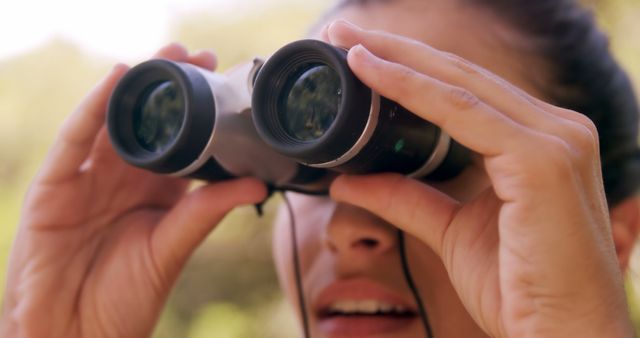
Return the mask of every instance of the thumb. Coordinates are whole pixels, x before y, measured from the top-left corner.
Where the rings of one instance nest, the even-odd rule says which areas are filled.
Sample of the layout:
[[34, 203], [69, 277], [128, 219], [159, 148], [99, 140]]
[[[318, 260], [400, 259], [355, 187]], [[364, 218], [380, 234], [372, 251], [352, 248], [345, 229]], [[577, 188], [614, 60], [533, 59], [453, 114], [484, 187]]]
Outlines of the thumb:
[[162, 219], [153, 232], [150, 245], [158, 268], [162, 274], [168, 278], [177, 275], [192, 253], [228, 212], [237, 206], [241, 205], [258, 203], [266, 198], [267, 192], [263, 183], [252, 177], [215, 183], [201, 187], [185, 195]]
[[449, 225], [455, 216], [459, 208], [459, 203], [441, 192], [425, 184], [398, 174], [378, 174], [363, 176], [350, 176], [344, 175], [337, 178], [332, 184], [330, 192], [333, 199], [363, 208], [419, 239], [426, 244], [439, 255], [441, 255], [443, 238]]

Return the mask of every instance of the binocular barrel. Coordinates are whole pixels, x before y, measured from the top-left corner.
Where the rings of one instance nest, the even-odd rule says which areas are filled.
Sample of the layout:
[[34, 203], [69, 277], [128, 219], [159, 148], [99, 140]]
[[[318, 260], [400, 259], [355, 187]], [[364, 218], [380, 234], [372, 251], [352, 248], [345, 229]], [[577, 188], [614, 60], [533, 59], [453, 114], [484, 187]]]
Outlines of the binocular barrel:
[[346, 63], [346, 51], [317, 40], [301, 40], [283, 47], [265, 62], [259, 59], [238, 66], [223, 74], [214, 73], [189, 64], [160, 59], [145, 62], [131, 69], [119, 82], [110, 99], [107, 118], [108, 130], [116, 151], [127, 163], [158, 173], [215, 181], [244, 176], [254, 176], [279, 189], [316, 193], [326, 192], [332, 178], [340, 172], [358, 174], [381, 172], [396, 172], [418, 178], [441, 180], [456, 176], [469, 162], [468, 151], [452, 140], [436, 126], [418, 117], [394, 102], [378, 95], [357, 79]]

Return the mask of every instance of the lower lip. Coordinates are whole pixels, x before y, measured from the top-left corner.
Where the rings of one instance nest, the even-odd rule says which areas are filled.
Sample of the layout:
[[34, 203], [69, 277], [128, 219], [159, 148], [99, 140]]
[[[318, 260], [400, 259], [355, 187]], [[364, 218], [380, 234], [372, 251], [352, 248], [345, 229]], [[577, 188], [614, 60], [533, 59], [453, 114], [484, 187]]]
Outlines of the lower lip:
[[383, 334], [389, 334], [408, 329], [417, 318], [416, 316], [406, 317], [380, 316], [337, 316], [320, 319], [319, 324], [319, 330], [331, 338], [345, 338], [364, 337]]

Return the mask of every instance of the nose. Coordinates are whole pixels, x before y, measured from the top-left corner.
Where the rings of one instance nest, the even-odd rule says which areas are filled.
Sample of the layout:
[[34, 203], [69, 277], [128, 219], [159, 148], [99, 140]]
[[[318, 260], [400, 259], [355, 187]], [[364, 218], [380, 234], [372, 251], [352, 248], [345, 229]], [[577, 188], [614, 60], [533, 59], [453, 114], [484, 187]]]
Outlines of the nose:
[[383, 220], [361, 208], [341, 203], [337, 206], [327, 227], [326, 244], [332, 252], [341, 255], [381, 255], [393, 249], [397, 243], [397, 230]]

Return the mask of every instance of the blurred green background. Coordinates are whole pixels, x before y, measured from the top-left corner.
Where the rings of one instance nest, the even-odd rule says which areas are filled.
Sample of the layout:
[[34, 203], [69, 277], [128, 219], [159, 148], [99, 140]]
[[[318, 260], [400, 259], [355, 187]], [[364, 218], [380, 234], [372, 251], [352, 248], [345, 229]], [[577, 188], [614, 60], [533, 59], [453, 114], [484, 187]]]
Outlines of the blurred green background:
[[[252, 209], [235, 210], [196, 253], [189, 263], [170, 299], [155, 333], [154, 338], [184, 337], [191, 338], [298, 337], [292, 312], [279, 290], [270, 255], [271, 229], [270, 223], [278, 203], [276, 199], [266, 206], [266, 217], [258, 219]], [[0, 279], [3, 283], [9, 251], [18, 221], [21, 201], [27, 188], [62, 121], [91, 87], [119, 60], [133, 64], [143, 59], [121, 60], [90, 51], [63, 37], [54, 36], [33, 49], [0, 59]], [[214, 3], [201, 5], [198, 10], [183, 11], [171, 17], [167, 33], [161, 40], [182, 42], [191, 50], [216, 48], [222, 69], [257, 55], [267, 55], [287, 42], [303, 37], [309, 26], [331, 2], [318, 0], [274, 0], [257, 2], [254, 7], [251, 1], [227, 1], [223, 12]], [[612, 46], [619, 59], [632, 75], [637, 85], [640, 81], [640, 0], [593, 0], [588, 3], [595, 9], [603, 26], [612, 38]], [[637, 327], [640, 328], [640, 304], [633, 289], [640, 289], [640, 259], [635, 257], [628, 278], [629, 297]], [[139, 25], [145, 25], [142, 17]]]

